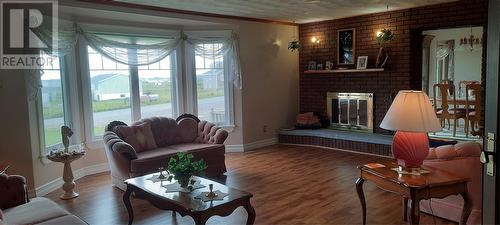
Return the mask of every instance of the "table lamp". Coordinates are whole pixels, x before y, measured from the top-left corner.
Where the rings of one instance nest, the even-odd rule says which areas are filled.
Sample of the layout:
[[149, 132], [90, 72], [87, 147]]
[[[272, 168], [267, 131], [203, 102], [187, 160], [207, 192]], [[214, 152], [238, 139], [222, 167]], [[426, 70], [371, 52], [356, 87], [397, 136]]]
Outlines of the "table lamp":
[[397, 95], [391, 105], [387, 113], [379, 126], [384, 129], [397, 131], [393, 139], [392, 148], [393, 157], [396, 159], [399, 166], [399, 172], [406, 171], [418, 171], [424, 160], [427, 156], [429, 151], [429, 142], [427, 133], [430, 132], [440, 131], [442, 128], [435, 113], [428, 96], [422, 91], [402, 90]]

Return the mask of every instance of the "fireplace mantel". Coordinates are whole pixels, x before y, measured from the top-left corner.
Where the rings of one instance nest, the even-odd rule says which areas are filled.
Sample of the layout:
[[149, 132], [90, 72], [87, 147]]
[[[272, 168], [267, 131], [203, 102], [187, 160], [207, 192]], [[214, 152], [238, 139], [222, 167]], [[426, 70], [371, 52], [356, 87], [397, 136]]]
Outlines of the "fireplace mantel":
[[372, 72], [380, 72], [384, 71], [384, 68], [371, 68], [369, 69], [343, 69], [325, 70], [308, 70], [304, 71], [304, 74], [318, 74], [337, 73], [353, 73]]

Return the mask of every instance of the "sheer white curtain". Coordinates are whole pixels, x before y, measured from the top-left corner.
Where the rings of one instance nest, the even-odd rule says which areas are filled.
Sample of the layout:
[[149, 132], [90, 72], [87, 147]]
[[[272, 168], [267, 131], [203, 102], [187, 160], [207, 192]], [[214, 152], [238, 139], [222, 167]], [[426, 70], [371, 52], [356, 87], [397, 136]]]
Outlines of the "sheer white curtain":
[[[181, 41], [180, 36], [172, 37], [158, 37], [136, 36], [121, 34], [105, 34], [94, 32], [85, 31], [80, 28], [79, 32], [95, 50], [114, 61], [128, 65], [133, 65], [137, 66], [153, 64], [161, 60], [172, 53], [179, 45]], [[134, 57], [129, 56], [128, 52], [134, 52]]]
[[[200, 35], [190, 34], [184, 35], [186, 42], [186, 46], [194, 50], [196, 56], [203, 57], [209, 56], [213, 58], [214, 54], [216, 58], [222, 57], [226, 57], [229, 61], [229, 68], [230, 80], [236, 88], [241, 89], [242, 85], [241, 70], [239, 58], [239, 51], [237, 37], [235, 33], [231, 32], [229, 37], [204, 37]], [[204, 45], [208, 43], [217, 43], [220, 45]]]
[[[212, 54], [230, 59], [229, 64], [230, 79], [234, 86], [240, 89], [242, 88], [241, 70], [240, 66], [237, 36], [231, 32], [226, 37], [207, 37], [202, 35], [190, 34], [185, 34], [181, 31], [174, 31], [175, 35], [165, 36], [154, 36], [138, 35], [123, 33], [106, 33], [92, 30], [68, 20], [58, 19], [58, 32], [55, 37], [49, 27], [41, 27], [35, 31], [40, 38], [48, 45], [52, 47], [52, 52], [46, 52], [52, 56], [63, 57], [73, 51], [79, 38], [84, 38], [90, 46], [103, 55], [117, 62], [129, 65], [141, 66], [158, 62], [170, 54], [183, 42], [189, 47], [194, 49], [196, 55], [204, 57], [208, 50]], [[42, 70], [36, 70], [31, 73], [33, 77], [30, 78], [30, 90], [32, 98], [35, 100], [41, 86], [40, 78], [42, 74]], [[213, 42], [221, 43], [220, 47], [216, 49], [211, 48], [207, 49], [202, 43]], [[58, 46], [53, 46], [52, 40], [56, 40]], [[130, 57], [129, 52], [134, 52], [134, 57]]]
[[441, 74], [437, 75], [440, 76], [438, 80], [440, 83], [443, 79], [451, 81], [455, 80], [454, 79], [454, 40], [450, 40], [438, 44], [436, 55], [438, 66], [438, 74], [441, 70]]

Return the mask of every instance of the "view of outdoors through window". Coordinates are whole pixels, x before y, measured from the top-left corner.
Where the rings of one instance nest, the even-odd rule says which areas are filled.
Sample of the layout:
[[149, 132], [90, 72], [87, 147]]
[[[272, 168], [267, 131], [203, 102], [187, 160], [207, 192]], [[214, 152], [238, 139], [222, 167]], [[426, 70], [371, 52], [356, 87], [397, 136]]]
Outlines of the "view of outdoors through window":
[[[60, 126], [65, 124], [64, 117], [64, 104], [62, 84], [62, 79], [59, 58], [54, 56], [53, 65], [44, 65], [43, 70], [43, 74], [41, 77], [42, 86], [41, 90], [42, 110], [42, 114], [44, 126], [44, 136], [45, 146], [49, 147], [61, 142], [60, 135]], [[44, 58], [49, 57], [45, 55]]]
[[196, 74], [197, 96], [197, 100], [198, 116], [201, 120], [205, 120], [213, 122], [217, 124], [221, 124], [225, 123], [227, 118], [225, 106], [226, 106], [225, 90], [224, 61], [223, 55], [216, 55], [214, 50], [222, 48], [221, 43], [205, 43], [203, 47], [212, 50], [202, 56], [198, 55], [195, 56]]
[[156, 116], [161, 116], [172, 117], [172, 71], [171, 60], [172, 56], [168, 56], [158, 62], [149, 65], [134, 67], [130, 67], [124, 64], [118, 63], [105, 57], [88, 46], [88, 52], [92, 97], [93, 122], [94, 130], [94, 136], [101, 136], [104, 132], [104, 128], [110, 121], [117, 120], [130, 124], [131, 122], [131, 102], [130, 71], [137, 69], [139, 81], [139, 90], [141, 110], [141, 118]]
[[91, 95], [92, 103], [94, 136], [101, 136], [104, 132], [104, 127], [111, 121], [117, 120], [122, 121], [128, 124], [131, 122], [130, 85], [130, 77], [129, 68], [127, 65], [119, 63], [105, 57], [90, 47], [88, 47], [88, 57], [90, 76]]
[[144, 118], [155, 116], [160, 116], [173, 117], [172, 96], [173, 82], [172, 78], [173, 76], [171, 63], [171, 59], [175, 58], [172, 53], [171, 55], [166, 57], [159, 62], [144, 66], [139, 66], [138, 69], [139, 85], [141, 104], [141, 117]]

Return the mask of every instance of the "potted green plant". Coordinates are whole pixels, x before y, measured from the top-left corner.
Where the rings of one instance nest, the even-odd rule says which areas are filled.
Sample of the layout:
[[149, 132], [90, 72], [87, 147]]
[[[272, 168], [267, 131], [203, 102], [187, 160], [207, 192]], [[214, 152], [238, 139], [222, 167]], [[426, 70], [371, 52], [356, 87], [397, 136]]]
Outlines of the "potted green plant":
[[177, 158], [174, 157], [170, 158], [168, 165], [168, 170], [169, 174], [173, 175], [173, 178], [177, 180], [181, 186], [181, 187], [191, 189], [193, 184], [189, 181], [193, 175], [204, 175], [205, 170], [207, 167], [205, 161], [202, 159], [193, 163], [192, 160], [195, 157], [190, 153], [180, 152], [176, 154]]
[[301, 46], [299, 40], [294, 39], [294, 40], [289, 42], [288, 45], [288, 49], [291, 50], [292, 53], [294, 50], [300, 50]]
[[376, 67], [378, 67], [383, 68], [385, 65], [389, 56], [388, 50], [385, 48], [385, 44], [391, 42], [395, 37], [393, 33], [390, 29], [382, 29], [381, 31], [377, 33], [377, 38], [376, 36], [377, 41], [380, 46], [376, 61]]

